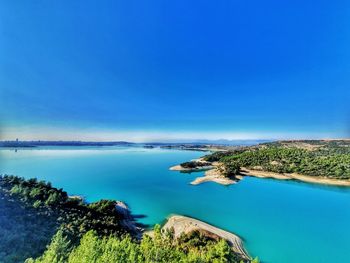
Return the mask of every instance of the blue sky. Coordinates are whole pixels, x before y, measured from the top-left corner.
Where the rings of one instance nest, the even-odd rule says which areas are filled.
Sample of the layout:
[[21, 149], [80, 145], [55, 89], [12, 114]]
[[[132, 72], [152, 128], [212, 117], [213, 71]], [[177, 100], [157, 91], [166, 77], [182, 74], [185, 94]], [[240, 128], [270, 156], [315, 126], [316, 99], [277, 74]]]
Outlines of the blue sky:
[[229, 139], [274, 138], [298, 138], [349, 137], [350, 61], [350, 2], [345, 0], [325, 1], [298, 0], [290, 1], [235, 1], [201, 1], [197, 0], [161, 1], [27, 1], [5, 0], [0, 3], [0, 123], [2, 139], [20, 138], [29, 139], [76, 139], [105, 140], [113, 139], [158, 140], [189, 138]]

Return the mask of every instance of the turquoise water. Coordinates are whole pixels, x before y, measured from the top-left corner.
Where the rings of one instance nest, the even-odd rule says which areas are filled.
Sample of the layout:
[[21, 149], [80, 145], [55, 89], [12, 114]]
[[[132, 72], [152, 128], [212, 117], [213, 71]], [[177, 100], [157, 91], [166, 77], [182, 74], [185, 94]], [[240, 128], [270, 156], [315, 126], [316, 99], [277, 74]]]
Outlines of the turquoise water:
[[174, 164], [202, 156], [202, 152], [136, 148], [132, 147], [86, 148], [53, 147], [18, 150], [0, 149], [0, 173], [14, 174], [28, 178], [33, 177], [50, 181], [56, 186], [64, 188], [68, 193], [82, 195], [90, 202], [103, 198], [108, 198], [126, 201], [134, 214], [145, 215], [140, 221], [151, 225], [162, 222], [171, 213], [191, 216], [236, 233], [243, 238], [246, 248], [252, 256], [259, 256], [262, 262], [270, 263], [298, 263], [302, 262], [313, 263], [342, 263], [350, 261], [350, 189], [315, 185], [309, 184], [248, 177], [236, 185], [224, 186], [213, 183], [191, 186], [189, 182], [203, 173], [182, 174], [167, 169]]

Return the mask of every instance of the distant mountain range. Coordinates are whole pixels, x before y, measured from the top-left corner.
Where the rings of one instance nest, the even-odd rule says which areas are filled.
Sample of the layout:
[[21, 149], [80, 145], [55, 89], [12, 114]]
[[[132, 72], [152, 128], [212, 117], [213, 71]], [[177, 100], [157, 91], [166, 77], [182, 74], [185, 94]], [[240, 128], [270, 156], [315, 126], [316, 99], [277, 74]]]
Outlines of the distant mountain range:
[[241, 146], [253, 145], [266, 142], [270, 142], [272, 140], [230, 140], [221, 139], [217, 140], [184, 140], [180, 141], [160, 142], [138, 143], [129, 142], [125, 141], [97, 142], [85, 141], [43, 141], [39, 140], [33, 141], [22, 141], [18, 140], [8, 141], [0, 141], [0, 147], [27, 147], [50, 146], [116, 146], [121, 145], [125, 146], [136, 145], [150, 145], [154, 146], [175, 145], [185, 144], [186, 145], [215, 145], [238, 146], [243, 145]]
[[246, 146], [253, 145], [261, 143], [270, 142], [274, 140], [261, 140], [263, 139], [255, 140], [228, 140], [224, 139], [212, 140], [199, 139], [197, 140], [184, 140], [178, 141], [158, 142], [151, 142], [146, 144], [149, 145], [160, 145], [158, 146], [167, 145], [177, 145], [181, 144], [200, 145], [218, 145], [237, 146]]

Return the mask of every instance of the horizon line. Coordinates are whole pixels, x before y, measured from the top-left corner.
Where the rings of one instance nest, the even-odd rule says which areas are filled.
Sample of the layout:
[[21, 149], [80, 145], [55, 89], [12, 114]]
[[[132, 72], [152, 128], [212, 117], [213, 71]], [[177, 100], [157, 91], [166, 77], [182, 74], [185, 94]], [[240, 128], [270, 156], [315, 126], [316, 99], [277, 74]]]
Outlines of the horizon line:
[[231, 142], [248, 141], [262, 141], [266, 142], [279, 141], [315, 141], [313, 140], [322, 141], [346, 141], [350, 140], [350, 138], [329, 138], [297, 138], [293, 139], [289, 138], [281, 139], [252, 139], [181, 139], [175, 140], [177, 139], [164, 140], [142, 141], [137, 142], [130, 140], [91, 140], [69, 139], [64, 140], [60, 139], [49, 139], [51, 140], [43, 139], [33, 139], [19, 140], [18, 138], [14, 139], [8, 139], [0, 140], [0, 142], [71, 142], [94, 143], [129, 143], [140, 144], [145, 143], [149, 144], [156, 143], [199, 143], [223, 141]]

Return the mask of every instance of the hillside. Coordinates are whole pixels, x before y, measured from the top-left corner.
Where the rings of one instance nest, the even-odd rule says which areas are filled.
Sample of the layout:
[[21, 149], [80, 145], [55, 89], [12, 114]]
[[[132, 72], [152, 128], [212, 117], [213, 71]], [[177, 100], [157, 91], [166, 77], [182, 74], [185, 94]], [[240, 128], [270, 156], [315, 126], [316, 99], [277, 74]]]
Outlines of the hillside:
[[218, 152], [205, 156], [204, 159], [209, 162], [222, 162], [227, 176], [235, 176], [240, 171], [236, 168], [246, 168], [261, 171], [290, 174], [295, 173], [308, 176], [332, 178], [346, 180], [350, 179], [350, 140], [299, 140], [294, 141], [280, 141], [267, 143], [246, 147], [242, 147], [232, 151]]

